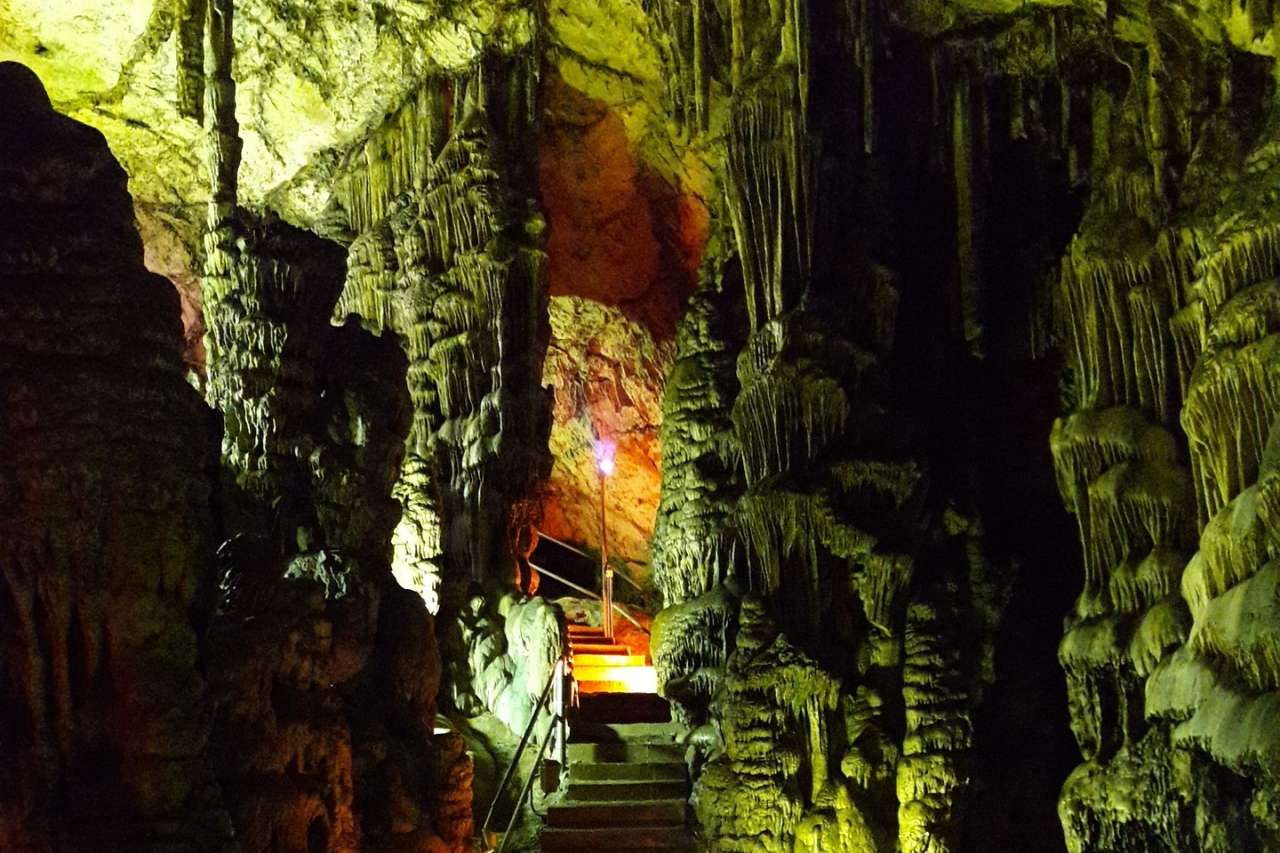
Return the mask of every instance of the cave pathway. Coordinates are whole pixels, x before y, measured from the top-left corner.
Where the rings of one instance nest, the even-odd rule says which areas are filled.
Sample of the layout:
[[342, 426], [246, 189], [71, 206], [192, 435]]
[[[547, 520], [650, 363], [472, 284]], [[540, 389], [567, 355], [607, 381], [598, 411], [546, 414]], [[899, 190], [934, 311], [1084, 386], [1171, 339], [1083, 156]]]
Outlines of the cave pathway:
[[645, 651], [605, 636], [602, 628], [573, 623], [569, 625], [569, 655], [573, 674], [576, 705], [571, 715], [566, 787], [549, 803], [540, 842], [542, 851], [610, 850], [614, 853], [642, 850], [655, 853], [695, 850], [687, 825], [688, 777], [682, 748], [676, 741], [668, 703], [657, 693], [656, 674]]

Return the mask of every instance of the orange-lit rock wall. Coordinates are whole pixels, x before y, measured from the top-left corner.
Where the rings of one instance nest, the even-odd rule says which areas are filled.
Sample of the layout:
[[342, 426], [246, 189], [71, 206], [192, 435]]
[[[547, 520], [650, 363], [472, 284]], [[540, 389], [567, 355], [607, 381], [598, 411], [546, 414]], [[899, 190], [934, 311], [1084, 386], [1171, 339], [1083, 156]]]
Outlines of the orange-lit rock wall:
[[555, 463], [544, 500], [544, 530], [550, 535], [593, 548], [600, 546], [599, 485], [591, 453], [591, 442], [600, 437], [618, 442], [618, 470], [608, 483], [606, 505], [610, 552], [630, 563], [637, 576], [644, 575], [659, 497], [661, 476], [658, 438], [664, 382], [673, 360], [676, 323], [693, 288], [707, 236], [708, 216], [700, 197], [651, 167], [618, 108], [579, 92], [550, 71], [544, 84], [544, 126], [539, 155], [539, 189], [548, 224], [547, 271], [551, 300], [552, 341], [544, 372], [544, 383], [554, 388], [555, 400], [551, 447]]

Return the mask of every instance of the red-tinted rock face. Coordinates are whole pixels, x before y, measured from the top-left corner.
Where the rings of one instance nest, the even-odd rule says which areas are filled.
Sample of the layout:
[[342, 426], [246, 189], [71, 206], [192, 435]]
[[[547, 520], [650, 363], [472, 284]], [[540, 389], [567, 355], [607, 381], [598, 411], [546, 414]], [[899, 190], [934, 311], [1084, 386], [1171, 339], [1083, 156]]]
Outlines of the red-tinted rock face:
[[551, 309], [553, 344], [546, 360], [543, 381], [554, 388], [555, 400], [550, 446], [555, 463], [545, 496], [543, 529], [554, 537], [598, 547], [600, 539], [600, 494], [591, 442], [600, 438], [616, 444], [615, 470], [605, 488], [610, 553], [630, 561], [647, 562], [661, 482], [658, 437], [663, 386], [674, 352], [674, 341], [656, 341], [645, 327], [625, 317], [620, 309], [577, 297], [554, 297]]
[[672, 337], [684, 302], [695, 284], [708, 226], [707, 212], [700, 199], [677, 188], [646, 165], [635, 150], [620, 113], [574, 89], [552, 72], [543, 86], [547, 115], [539, 153], [539, 181], [543, 208], [548, 220], [547, 271], [551, 295], [576, 295], [608, 305], [617, 305], [660, 338]]
[[676, 322], [695, 283], [708, 228], [707, 210], [697, 196], [676, 188], [642, 162], [620, 112], [571, 88], [556, 73], [549, 73], [543, 88], [547, 114], [540, 151], [539, 174], [543, 208], [548, 219], [547, 271], [552, 297], [552, 340], [543, 380], [556, 390], [551, 447], [556, 460], [544, 505], [544, 529], [553, 536], [598, 547], [600, 538], [599, 485], [591, 453], [591, 441], [602, 437], [617, 442], [617, 473], [609, 480], [606, 512], [611, 552], [630, 561], [646, 562], [660, 487], [658, 433], [665, 376], [670, 367]]
[[190, 370], [202, 375], [205, 369], [206, 356], [203, 338], [205, 327], [202, 311], [201, 282], [195, 271], [196, 264], [191, 254], [191, 247], [197, 244], [197, 235], [192, 232], [190, 223], [173, 217], [151, 205], [135, 204], [138, 230], [144, 244], [144, 262], [147, 269], [169, 279], [179, 294], [184, 337], [183, 360]]

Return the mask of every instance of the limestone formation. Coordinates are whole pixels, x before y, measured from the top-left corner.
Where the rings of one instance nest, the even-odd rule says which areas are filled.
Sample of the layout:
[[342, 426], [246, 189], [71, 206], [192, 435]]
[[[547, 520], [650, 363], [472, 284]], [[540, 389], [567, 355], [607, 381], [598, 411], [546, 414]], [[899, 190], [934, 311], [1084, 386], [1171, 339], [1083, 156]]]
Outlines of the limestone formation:
[[184, 380], [177, 295], [167, 281], [145, 271], [124, 174], [99, 132], [56, 113], [34, 73], [14, 63], [0, 63], [0, 454], [0, 774], [0, 848], [17, 851], [131, 850], [233, 850], [232, 829], [210, 766], [209, 725], [200, 643], [192, 615], [210, 589], [214, 540], [211, 499], [215, 431], [208, 411]]
[[[537, 596], [537, 528], [593, 551], [603, 519], [616, 565], [662, 606], [651, 622], [652, 661], [687, 756], [700, 841], [720, 851], [1254, 851], [1280, 847], [1277, 712], [1280, 678], [1280, 107], [1275, 10], [1267, 3], [906, 0], [388, 0], [352, 2], [0, 0], [0, 55], [36, 68], [0, 67], [0, 848], [17, 850], [468, 851], [476, 831], [471, 791], [496, 785], [436, 715], [488, 716], [518, 734], [565, 648], [565, 611]], [[602, 519], [590, 445], [602, 438], [621, 448]]]
[[[1086, 761], [1064, 785], [1060, 809], [1070, 850], [1213, 850], [1266, 848], [1272, 839], [1269, 774], [1244, 757], [1250, 750], [1214, 748], [1224, 737], [1239, 745], [1251, 738], [1246, 707], [1264, 701], [1272, 686], [1257, 668], [1260, 649], [1242, 637], [1263, 637], [1270, 618], [1259, 611], [1269, 555], [1258, 522], [1266, 480], [1263, 453], [1276, 413], [1268, 376], [1271, 260], [1267, 202], [1257, 190], [1268, 167], [1270, 114], [1239, 76], [1247, 62], [1233, 72], [1213, 49], [1196, 41], [1174, 20], [1156, 19], [1139, 47], [1149, 78], [1094, 90], [1090, 206], [1062, 266], [1059, 315], [1075, 381], [1072, 412], [1055, 426], [1052, 444], [1062, 495], [1079, 522], [1086, 580], [1060, 649], [1071, 698], [1072, 726]], [[1116, 791], [1129, 791], [1136, 805], [1118, 803]]]

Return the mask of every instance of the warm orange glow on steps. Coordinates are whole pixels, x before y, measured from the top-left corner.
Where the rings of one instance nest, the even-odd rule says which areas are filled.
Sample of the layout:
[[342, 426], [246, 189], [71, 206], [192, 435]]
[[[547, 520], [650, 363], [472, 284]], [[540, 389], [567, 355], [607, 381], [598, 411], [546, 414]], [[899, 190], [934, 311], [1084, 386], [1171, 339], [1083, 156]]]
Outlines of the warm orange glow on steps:
[[648, 662], [647, 650], [636, 650], [627, 644], [607, 641], [600, 628], [573, 624], [569, 624], [569, 641], [572, 672], [579, 694], [622, 693], [657, 694], [656, 670]]
[[636, 666], [585, 667], [581, 668], [575, 667], [574, 674], [580, 693], [657, 693], [656, 670], [651, 666]]

